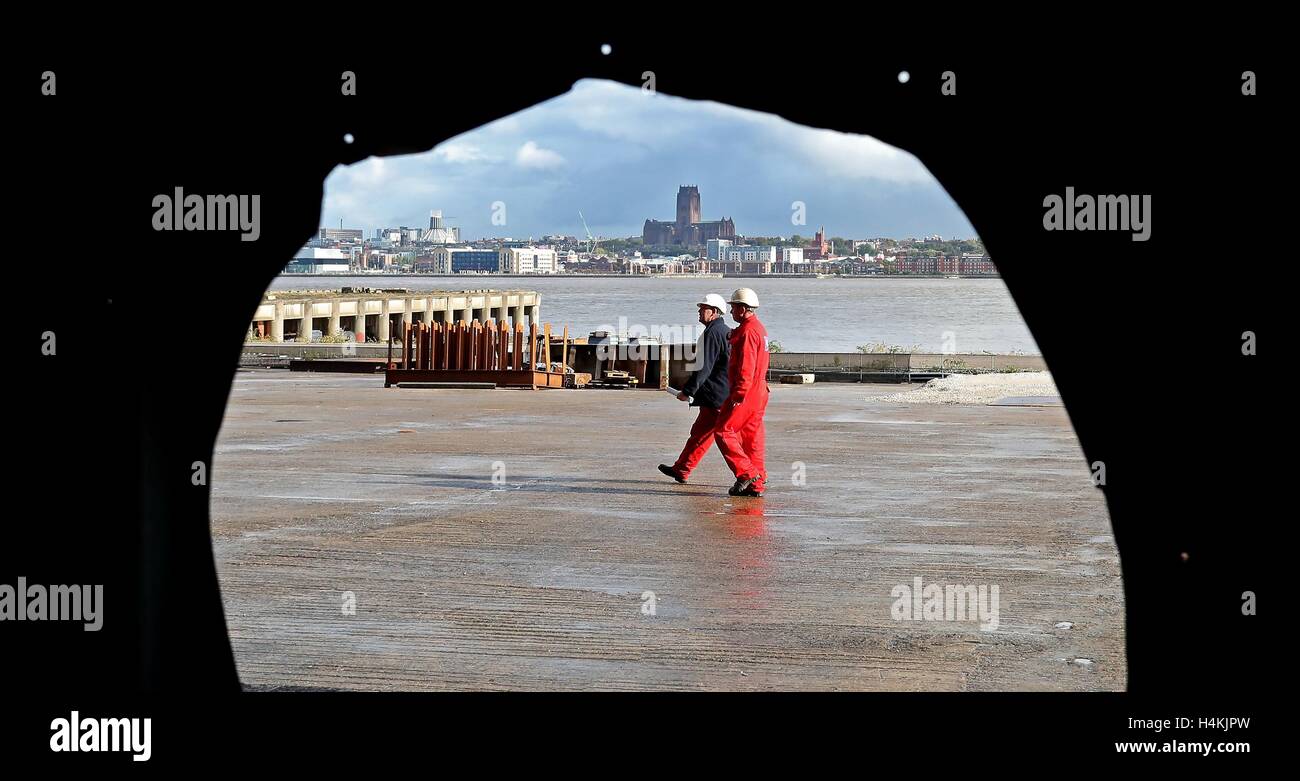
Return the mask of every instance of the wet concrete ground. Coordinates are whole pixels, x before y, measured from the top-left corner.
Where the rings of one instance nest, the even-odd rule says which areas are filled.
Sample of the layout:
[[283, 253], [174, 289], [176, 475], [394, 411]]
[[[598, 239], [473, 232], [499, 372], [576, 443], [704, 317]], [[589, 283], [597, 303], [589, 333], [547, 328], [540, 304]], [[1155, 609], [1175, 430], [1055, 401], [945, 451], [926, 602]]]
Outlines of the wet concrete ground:
[[[212, 469], [213, 536], [227, 620], [242, 682], [251, 689], [314, 688], [377, 690], [1120, 690], [1125, 684], [1123, 593], [1108, 515], [1062, 407], [900, 405], [885, 400], [907, 385], [774, 385], [767, 418], [769, 490], [764, 499], [729, 498], [730, 474], [714, 449], [687, 485], [674, 484], [654, 468], [676, 457], [695, 412], [660, 391], [384, 390], [381, 377], [242, 370], [236, 377]], [[895, 620], [893, 589], [922, 584], [999, 586], [997, 631], [981, 631], [979, 621]]]

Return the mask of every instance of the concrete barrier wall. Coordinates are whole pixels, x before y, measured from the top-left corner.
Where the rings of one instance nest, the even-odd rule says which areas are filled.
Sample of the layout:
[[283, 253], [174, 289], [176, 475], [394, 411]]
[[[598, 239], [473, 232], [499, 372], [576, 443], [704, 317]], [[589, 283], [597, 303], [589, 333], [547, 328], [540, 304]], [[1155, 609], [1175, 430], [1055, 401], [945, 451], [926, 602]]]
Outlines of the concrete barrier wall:
[[833, 369], [838, 368], [854, 370], [887, 370], [906, 371], [909, 367], [908, 354], [831, 353], [793, 352], [783, 352], [770, 354], [769, 367], [773, 369]]
[[991, 371], [1016, 370], [1046, 370], [1046, 364], [1041, 356], [965, 354], [846, 353], [781, 352], [770, 355], [770, 368], [781, 370], [826, 369], [891, 371], [914, 371], [944, 369], [957, 371], [966, 370]]
[[969, 354], [910, 354], [910, 366], [912, 370], [929, 370], [933, 369], [994, 371], [1015, 370], [1030, 370], [1043, 371], [1047, 369], [1044, 359], [1040, 356]]

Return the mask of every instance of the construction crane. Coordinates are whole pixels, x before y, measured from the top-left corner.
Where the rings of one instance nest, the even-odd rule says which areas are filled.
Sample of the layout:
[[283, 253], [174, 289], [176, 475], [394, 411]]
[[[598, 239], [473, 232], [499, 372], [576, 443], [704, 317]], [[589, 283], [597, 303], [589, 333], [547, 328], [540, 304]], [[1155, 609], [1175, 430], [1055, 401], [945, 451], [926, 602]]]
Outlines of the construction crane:
[[595, 250], [598, 246], [598, 242], [591, 233], [589, 228], [581, 211], [579, 209], [579, 215], [589, 240], [589, 246], [588, 255], [595, 255]]

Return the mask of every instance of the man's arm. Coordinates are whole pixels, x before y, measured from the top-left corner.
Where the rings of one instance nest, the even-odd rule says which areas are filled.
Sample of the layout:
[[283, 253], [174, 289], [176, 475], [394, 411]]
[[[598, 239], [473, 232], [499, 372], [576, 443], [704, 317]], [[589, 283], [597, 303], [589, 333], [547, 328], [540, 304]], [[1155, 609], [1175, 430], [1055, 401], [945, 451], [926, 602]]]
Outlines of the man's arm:
[[697, 344], [697, 352], [696, 356], [700, 363], [699, 368], [693, 372], [689, 380], [682, 389], [683, 393], [693, 397], [710, 374], [721, 349], [721, 341], [716, 332], [723, 330], [715, 328], [707, 328]]

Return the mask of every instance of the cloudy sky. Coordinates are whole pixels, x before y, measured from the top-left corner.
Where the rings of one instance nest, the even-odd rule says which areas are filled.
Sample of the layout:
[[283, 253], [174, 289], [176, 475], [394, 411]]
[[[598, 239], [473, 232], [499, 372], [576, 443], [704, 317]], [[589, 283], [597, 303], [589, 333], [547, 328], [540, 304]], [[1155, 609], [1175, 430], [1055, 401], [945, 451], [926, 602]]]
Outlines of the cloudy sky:
[[[463, 239], [497, 236], [585, 235], [578, 213], [580, 209], [594, 234], [606, 237], [639, 236], [645, 218], [674, 220], [676, 190], [682, 183], [699, 185], [704, 221], [732, 217], [740, 235], [811, 235], [821, 223], [832, 236], [975, 236], [975, 231], [957, 206], [916, 157], [872, 138], [807, 128], [779, 118], [717, 103], [690, 101], [610, 82], [584, 79], [564, 95], [449, 140], [425, 154], [369, 159], [333, 170], [326, 183], [321, 225], [364, 229], [368, 238], [378, 226], [427, 226], [429, 210], [441, 209], [449, 225], [460, 226]], [[792, 202], [806, 203], [806, 226], [792, 225]], [[505, 226], [492, 224], [493, 203], [504, 202]]]

